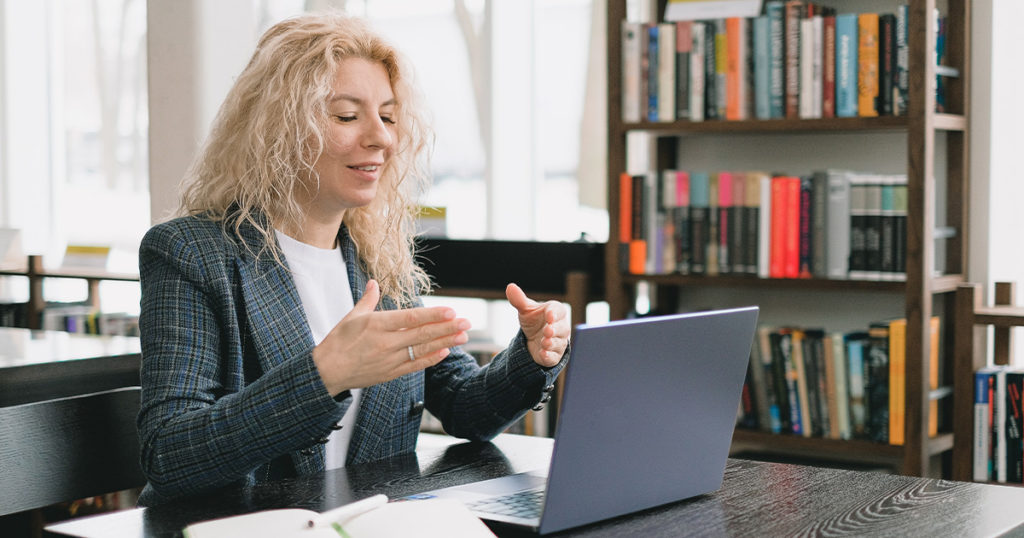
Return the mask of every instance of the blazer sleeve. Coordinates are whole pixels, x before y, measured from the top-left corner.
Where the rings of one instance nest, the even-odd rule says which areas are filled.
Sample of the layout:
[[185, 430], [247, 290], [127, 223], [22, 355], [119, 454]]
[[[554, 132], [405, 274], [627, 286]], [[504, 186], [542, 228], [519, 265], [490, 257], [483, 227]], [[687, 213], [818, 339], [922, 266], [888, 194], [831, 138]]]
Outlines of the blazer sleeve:
[[202, 491], [240, 481], [259, 466], [280, 455], [305, 448], [324, 435], [341, 416], [351, 399], [339, 404], [327, 392], [312, 361], [312, 349], [301, 356], [290, 357], [246, 386], [243, 374], [240, 338], [234, 303], [240, 299], [232, 296], [227, 262], [212, 262], [220, 253], [210, 254], [212, 241], [200, 241], [169, 228], [156, 227], [147, 234], [140, 248], [140, 271], [142, 290], [140, 325], [143, 358], [141, 370], [142, 404], [138, 419], [142, 468], [152, 488], [164, 498]]
[[512, 340], [509, 346], [483, 367], [478, 366], [474, 358], [457, 347], [453, 347], [451, 355], [438, 364], [426, 370], [425, 389], [425, 407], [441, 421], [446, 432], [454, 436], [476, 441], [490, 440], [540, 402], [546, 393], [545, 388], [553, 384], [569, 357], [568, 348], [558, 364], [549, 368], [542, 367], [534, 362], [527, 349], [525, 336], [520, 329]]

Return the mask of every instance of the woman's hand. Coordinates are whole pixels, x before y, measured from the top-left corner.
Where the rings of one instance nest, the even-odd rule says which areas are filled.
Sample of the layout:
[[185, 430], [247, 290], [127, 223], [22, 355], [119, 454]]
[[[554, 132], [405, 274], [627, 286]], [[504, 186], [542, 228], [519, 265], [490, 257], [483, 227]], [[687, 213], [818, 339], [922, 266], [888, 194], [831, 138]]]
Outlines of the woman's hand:
[[468, 340], [469, 321], [455, 316], [455, 311], [447, 307], [418, 308], [377, 312], [375, 308], [380, 298], [379, 285], [372, 279], [367, 285], [364, 295], [354, 307], [313, 350], [313, 360], [325, 385], [332, 397], [347, 389], [372, 386], [436, 364], [448, 356], [450, 347], [463, 344]]
[[558, 364], [568, 345], [571, 326], [566, 307], [558, 301], [550, 301], [539, 303], [528, 298], [520, 287], [510, 282], [506, 289], [506, 295], [511, 305], [516, 308], [520, 325], [527, 340], [527, 347], [534, 361], [541, 366], [550, 367]]

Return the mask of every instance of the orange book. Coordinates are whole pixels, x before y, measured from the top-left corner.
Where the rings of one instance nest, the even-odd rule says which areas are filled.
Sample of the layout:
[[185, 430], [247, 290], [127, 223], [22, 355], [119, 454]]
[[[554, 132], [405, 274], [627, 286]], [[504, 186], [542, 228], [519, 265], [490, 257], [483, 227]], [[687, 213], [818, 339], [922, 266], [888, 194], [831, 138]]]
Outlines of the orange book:
[[624, 245], [629, 243], [632, 237], [632, 229], [632, 178], [627, 172], [620, 173], [619, 192], [619, 242]]
[[879, 115], [876, 103], [879, 92], [879, 18], [877, 13], [863, 13], [858, 16], [858, 112], [859, 117], [874, 117]]
[[[930, 372], [929, 386], [931, 390], [935, 390], [939, 388], [939, 357], [940, 325], [940, 318], [936, 316], [930, 319], [929, 328], [930, 353], [929, 360], [929, 374]], [[939, 404], [938, 400], [932, 399], [929, 403], [928, 425], [929, 435], [933, 437], [938, 435], [938, 420]]]
[[727, 61], [726, 72], [726, 120], [740, 120], [745, 119], [746, 83], [746, 75], [747, 65], [744, 57], [746, 50], [746, 19], [738, 17], [726, 18]]
[[646, 270], [647, 246], [646, 241], [642, 240], [631, 240], [629, 244], [629, 272], [632, 274], [644, 274]]
[[906, 356], [905, 352], [906, 340], [906, 319], [897, 319], [889, 323], [889, 443], [893, 445], [903, 445], [905, 437], [905, 407], [906, 395], [905, 391], [906, 381]]

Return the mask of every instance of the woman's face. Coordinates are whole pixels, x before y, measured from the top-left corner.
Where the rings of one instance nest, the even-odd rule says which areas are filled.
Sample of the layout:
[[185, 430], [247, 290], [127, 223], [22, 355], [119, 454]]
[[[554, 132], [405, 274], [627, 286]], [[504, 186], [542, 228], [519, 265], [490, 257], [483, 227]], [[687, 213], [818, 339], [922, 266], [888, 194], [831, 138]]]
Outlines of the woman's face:
[[373, 200], [384, 164], [390, 156], [395, 136], [395, 99], [387, 72], [382, 63], [358, 58], [348, 58], [340, 62], [334, 81], [332, 94], [327, 105], [329, 117], [324, 151], [314, 166], [320, 177], [319, 190], [307, 204], [307, 209], [324, 219], [340, 217], [346, 209], [367, 205]]

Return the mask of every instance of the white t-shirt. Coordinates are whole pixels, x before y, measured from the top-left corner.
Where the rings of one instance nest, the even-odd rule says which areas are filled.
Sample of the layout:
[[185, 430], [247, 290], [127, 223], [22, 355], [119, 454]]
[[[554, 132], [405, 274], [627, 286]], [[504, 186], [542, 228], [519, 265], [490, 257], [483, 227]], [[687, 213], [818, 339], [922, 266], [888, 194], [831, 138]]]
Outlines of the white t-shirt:
[[[310, 329], [315, 344], [319, 344], [337, 324], [354, 306], [346, 265], [340, 247], [332, 249], [322, 249], [296, 240], [279, 231], [275, 230], [278, 241], [292, 274]], [[353, 432], [361, 396], [361, 389], [352, 389], [352, 403], [339, 423], [343, 428], [332, 432], [325, 447], [326, 453], [325, 470], [344, 467], [348, 448]]]

